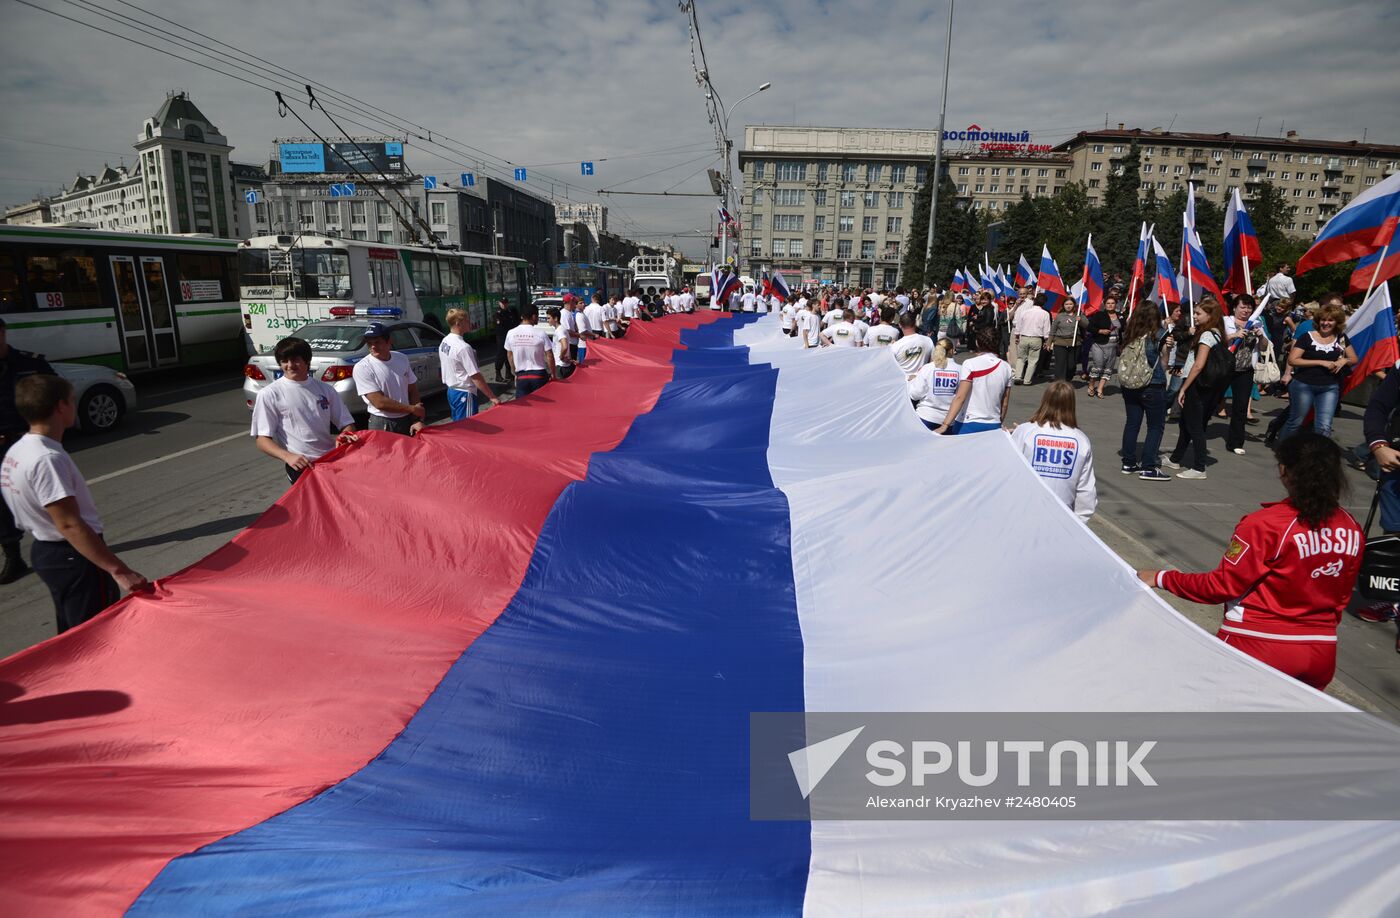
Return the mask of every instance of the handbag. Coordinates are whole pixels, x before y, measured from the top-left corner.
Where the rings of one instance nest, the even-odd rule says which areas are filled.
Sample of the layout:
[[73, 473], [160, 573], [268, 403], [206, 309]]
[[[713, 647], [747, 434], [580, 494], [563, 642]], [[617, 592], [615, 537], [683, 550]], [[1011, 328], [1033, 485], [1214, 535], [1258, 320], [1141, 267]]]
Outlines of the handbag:
[[1254, 357], [1254, 378], [1257, 385], [1264, 386], [1271, 385], [1278, 382], [1281, 378], [1281, 372], [1277, 362], [1272, 341], [1265, 339], [1263, 350], [1256, 350]]
[[1400, 602], [1400, 534], [1383, 534], [1373, 538], [1369, 535], [1379, 505], [1381, 482], [1378, 482], [1363, 532], [1366, 538], [1360, 571], [1357, 581], [1357, 589], [1363, 597], [1373, 602]]

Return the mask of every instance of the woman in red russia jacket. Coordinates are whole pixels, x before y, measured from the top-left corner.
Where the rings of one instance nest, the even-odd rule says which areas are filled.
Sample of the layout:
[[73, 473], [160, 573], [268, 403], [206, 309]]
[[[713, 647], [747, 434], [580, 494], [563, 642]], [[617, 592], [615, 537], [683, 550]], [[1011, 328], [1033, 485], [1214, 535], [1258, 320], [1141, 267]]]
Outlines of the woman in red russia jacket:
[[1244, 517], [1238, 524], [1218, 568], [1208, 573], [1139, 570], [1142, 581], [1194, 602], [1225, 604], [1225, 616], [1217, 636], [1241, 651], [1320, 690], [1330, 682], [1335, 671], [1336, 627], [1354, 589], [1365, 541], [1360, 525], [1340, 504], [1344, 483], [1341, 450], [1327, 437], [1309, 432], [1295, 435], [1278, 447], [1279, 476], [1289, 496]]

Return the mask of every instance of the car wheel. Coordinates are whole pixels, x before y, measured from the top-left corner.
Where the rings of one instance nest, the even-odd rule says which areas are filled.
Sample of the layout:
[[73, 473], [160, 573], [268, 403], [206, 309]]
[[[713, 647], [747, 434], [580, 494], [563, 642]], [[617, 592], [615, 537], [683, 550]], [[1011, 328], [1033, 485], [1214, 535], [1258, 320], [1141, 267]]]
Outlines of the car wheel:
[[125, 403], [120, 393], [110, 386], [98, 385], [90, 388], [82, 397], [79, 405], [78, 414], [83, 429], [90, 433], [99, 433], [109, 431], [117, 425], [125, 411]]

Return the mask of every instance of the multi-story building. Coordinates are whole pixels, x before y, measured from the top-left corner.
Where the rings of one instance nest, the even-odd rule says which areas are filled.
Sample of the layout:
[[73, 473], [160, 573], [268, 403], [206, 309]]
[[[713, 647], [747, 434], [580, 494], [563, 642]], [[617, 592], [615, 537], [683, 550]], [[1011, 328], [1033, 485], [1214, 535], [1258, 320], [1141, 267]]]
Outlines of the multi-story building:
[[3, 222], [9, 225], [38, 225], [50, 223], [51, 219], [50, 205], [47, 199], [37, 198], [29, 202], [11, 207], [5, 210]]
[[[768, 266], [800, 274], [802, 283], [835, 282], [894, 287], [898, 282], [901, 257], [912, 219], [915, 196], [926, 181], [937, 134], [936, 130], [840, 128], [752, 125], [745, 128], [745, 144], [739, 155], [743, 184], [740, 202], [740, 254], [753, 271]], [[975, 149], [945, 146], [944, 165], [966, 207], [999, 212], [1025, 193], [1038, 196], [1057, 193], [1069, 179], [1071, 160], [1062, 153], [1031, 152], [1030, 144], [978, 144]]]
[[428, 192], [429, 223], [442, 241], [466, 251], [491, 253], [494, 245], [491, 224], [490, 209], [485, 198], [471, 189], [454, 186], [440, 187]]
[[554, 204], [556, 220], [561, 224], [580, 223], [587, 227], [596, 246], [599, 242], [602, 234], [608, 232], [608, 206], [598, 203], [591, 203], [556, 200]]
[[1185, 188], [1188, 182], [1194, 182], [1197, 195], [1225, 204], [1237, 187], [1247, 202], [1264, 182], [1274, 184], [1298, 210], [1288, 231], [1299, 236], [1312, 236], [1351, 198], [1395, 172], [1400, 163], [1400, 146], [1350, 141], [1309, 140], [1290, 130], [1282, 137], [1170, 132], [1159, 130], [1128, 129], [1120, 122], [1116, 129], [1082, 132], [1054, 147], [1055, 151], [1071, 159], [1070, 180], [1084, 182], [1092, 199], [1101, 204], [1108, 179], [1136, 140], [1140, 150], [1141, 193], [1153, 189], [1160, 197]]
[[204, 233], [227, 238], [241, 238], [254, 224], [245, 226], [235, 202], [236, 176], [250, 177], [261, 172], [257, 167], [232, 164], [227, 157], [234, 147], [182, 91], [168, 94], [156, 114], [144, 120], [134, 147], [137, 155], [134, 165], [105, 166], [98, 174], [78, 175], [58, 196], [39, 202], [47, 207], [47, 222], [84, 225], [109, 230], [156, 233]]

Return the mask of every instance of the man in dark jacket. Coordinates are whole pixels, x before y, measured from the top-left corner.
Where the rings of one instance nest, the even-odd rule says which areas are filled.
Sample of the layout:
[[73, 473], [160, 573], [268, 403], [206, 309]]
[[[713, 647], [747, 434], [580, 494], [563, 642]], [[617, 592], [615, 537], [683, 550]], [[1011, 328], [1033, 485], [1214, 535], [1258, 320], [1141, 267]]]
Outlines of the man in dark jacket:
[[[516, 309], [503, 297], [498, 302], [498, 307], [494, 317], [495, 325], [495, 340], [496, 350], [494, 364], [494, 372], [498, 381], [509, 381], [513, 379], [506, 356], [505, 339], [510, 330], [520, 324], [520, 317]], [[504, 368], [505, 375], [501, 374]]]
[[[1382, 531], [1392, 534], [1400, 534], [1400, 448], [1400, 410], [1400, 371], [1392, 368], [1376, 388], [1368, 402], [1364, 416], [1364, 432], [1367, 445], [1379, 469], [1379, 504]], [[1358, 616], [1368, 622], [1383, 622], [1396, 618], [1397, 610], [1393, 603], [1377, 603], [1358, 611]], [[1400, 653], [1400, 635], [1395, 649]]]

